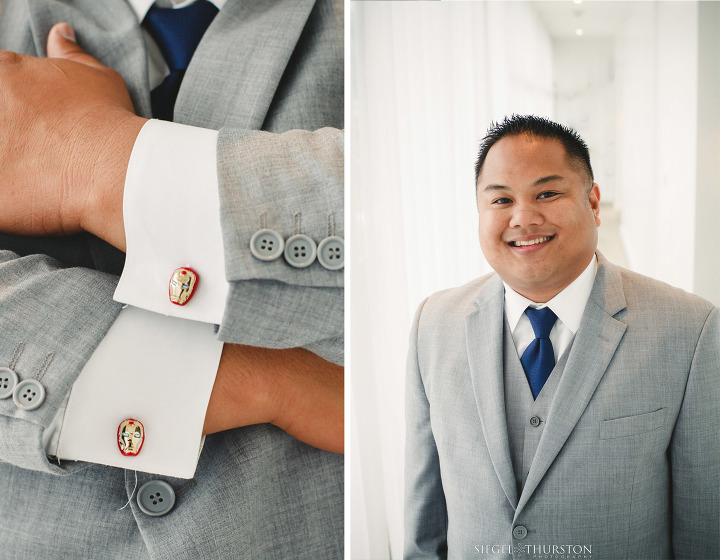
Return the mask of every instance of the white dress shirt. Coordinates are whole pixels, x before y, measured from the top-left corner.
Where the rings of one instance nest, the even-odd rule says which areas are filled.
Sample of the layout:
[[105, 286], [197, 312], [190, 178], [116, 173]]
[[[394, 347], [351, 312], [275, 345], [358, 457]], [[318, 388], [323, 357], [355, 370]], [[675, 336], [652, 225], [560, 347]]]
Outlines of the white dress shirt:
[[[126, 263], [114, 299], [127, 304], [77, 379], [65, 403], [44, 435], [46, 453], [61, 460], [81, 460], [184, 478], [193, 477], [202, 443], [202, 428], [223, 345], [215, 338], [214, 325], [221, 322], [229, 285], [225, 279], [216, 165], [217, 132], [153, 119], [143, 127], [134, 146], [126, 176], [123, 211], [127, 246]], [[200, 279], [192, 304], [177, 307], [168, 300], [168, 283], [173, 270], [186, 265], [197, 271]], [[117, 449], [116, 435], [119, 422], [132, 417], [144, 423], [147, 438], [139, 455], [126, 458]], [[169, 71], [153, 39], [145, 31], [151, 89], [162, 82]], [[154, 1], [150, 0], [129, 0], [140, 22]], [[162, 7], [184, 7], [195, 0], [159, 0]], [[220, 10], [226, 0], [217, 0], [213, 2]]]
[[521, 357], [527, 347], [536, 338], [531, 323], [525, 312], [528, 306], [538, 309], [548, 307], [554, 312], [558, 319], [551, 330], [549, 337], [553, 345], [556, 363], [571, 343], [577, 331], [594, 282], [598, 260], [594, 254], [592, 260], [580, 275], [569, 285], [549, 301], [545, 303], [536, 303], [517, 293], [505, 283], [505, 313], [519, 357]]

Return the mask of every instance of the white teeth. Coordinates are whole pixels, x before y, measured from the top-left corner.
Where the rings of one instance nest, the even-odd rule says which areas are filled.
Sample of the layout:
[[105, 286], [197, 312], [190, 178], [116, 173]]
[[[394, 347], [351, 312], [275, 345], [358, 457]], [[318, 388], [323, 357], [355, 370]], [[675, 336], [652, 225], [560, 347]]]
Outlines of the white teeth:
[[528, 246], [548, 241], [552, 238], [550, 237], [541, 237], [536, 239], [527, 241], [517, 241], [511, 242], [511, 246], [512, 245], [516, 247], [523, 246]]

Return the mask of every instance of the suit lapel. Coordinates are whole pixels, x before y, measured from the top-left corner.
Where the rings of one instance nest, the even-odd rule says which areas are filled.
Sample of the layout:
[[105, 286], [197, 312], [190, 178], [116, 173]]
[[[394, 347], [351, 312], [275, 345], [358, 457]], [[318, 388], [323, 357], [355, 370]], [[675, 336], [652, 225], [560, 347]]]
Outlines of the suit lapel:
[[496, 274], [486, 283], [476, 301], [476, 309], [466, 317], [465, 323], [468, 359], [474, 394], [484, 436], [492, 463], [504, 492], [513, 508], [518, 504], [517, 492], [510, 452], [504, 397], [503, 361], [504, 289], [501, 279]]
[[538, 486], [550, 466], [555, 459], [586, 408], [597, 386], [604, 374], [628, 326], [613, 317], [626, 307], [620, 272], [598, 253], [598, 268], [594, 284], [569, 356], [549, 412], [547, 423], [540, 441], [515, 514], [520, 512]]
[[207, 31], [197, 49], [185, 75], [175, 106], [174, 121], [212, 128], [228, 126], [250, 129], [261, 129], [276, 90], [316, 0], [297, 0], [290, 2], [275, 0], [254, 1], [228, 0]]

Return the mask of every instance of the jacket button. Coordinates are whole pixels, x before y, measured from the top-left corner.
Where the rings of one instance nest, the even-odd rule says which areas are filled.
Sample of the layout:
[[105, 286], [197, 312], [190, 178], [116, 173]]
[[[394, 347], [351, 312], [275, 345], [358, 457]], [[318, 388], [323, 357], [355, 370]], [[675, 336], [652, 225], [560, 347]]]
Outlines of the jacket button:
[[330, 236], [321, 241], [317, 249], [318, 253], [317, 258], [319, 263], [325, 268], [329, 270], [338, 270], [344, 268], [344, 242], [343, 238], [336, 236]]
[[0, 399], [5, 399], [10, 397], [13, 393], [13, 391], [18, 382], [18, 376], [12, 369], [4, 367], [0, 367]]
[[20, 408], [26, 410], [33, 410], [39, 407], [44, 402], [45, 396], [45, 388], [40, 382], [34, 379], [29, 379], [20, 382], [15, 387], [13, 391], [13, 402]]
[[532, 416], [530, 419], [530, 425], [534, 427], [535, 427], [539, 426], [540, 422], [541, 422], [539, 417], [535, 416]]
[[287, 263], [296, 268], [304, 268], [309, 266], [315, 261], [317, 253], [317, 247], [313, 239], [306, 235], [302, 234], [296, 234], [287, 239], [285, 243], [284, 256]]
[[527, 530], [525, 526], [519, 525], [515, 527], [514, 528], [512, 533], [514, 537], [520, 540], [526, 538], [527, 534]]
[[173, 507], [176, 499], [174, 490], [167, 482], [160, 480], [151, 480], [144, 484], [137, 493], [137, 502], [139, 507], [142, 512], [150, 516], [156, 517], [166, 515]]
[[284, 241], [281, 235], [276, 231], [269, 229], [260, 229], [252, 237], [250, 243], [250, 249], [253, 256], [262, 261], [271, 261], [276, 259], [282, 255], [284, 247]]

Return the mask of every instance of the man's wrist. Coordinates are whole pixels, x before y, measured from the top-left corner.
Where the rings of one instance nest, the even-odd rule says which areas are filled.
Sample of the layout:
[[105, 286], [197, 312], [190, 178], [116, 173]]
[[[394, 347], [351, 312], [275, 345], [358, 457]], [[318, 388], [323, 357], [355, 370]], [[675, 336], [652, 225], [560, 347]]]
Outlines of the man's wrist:
[[268, 368], [267, 362], [264, 358], [268, 350], [251, 347], [225, 343], [209, 403], [204, 424], [203, 435], [247, 425], [262, 423], [273, 423], [278, 413], [276, 402], [280, 400], [277, 394], [278, 388], [273, 374]]
[[79, 223], [83, 229], [104, 240], [122, 251], [126, 250], [125, 230], [123, 216], [123, 199], [125, 178], [132, 150], [138, 135], [148, 119], [123, 111], [114, 111], [103, 119], [99, 119], [88, 134], [84, 149], [85, 157], [75, 155], [76, 164], [85, 167], [84, 171], [75, 172], [72, 177], [76, 179], [87, 177], [89, 187]]
[[225, 343], [223, 352], [207, 411], [203, 431], [204, 435], [237, 427], [261, 423], [271, 423], [303, 442], [325, 450], [339, 453], [343, 452], [344, 380], [343, 369], [302, 348], [282, 349], [271, 349], [237, 345]]

